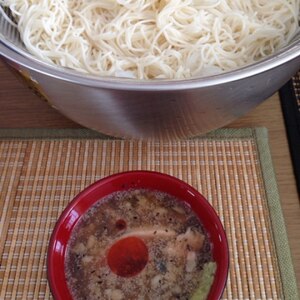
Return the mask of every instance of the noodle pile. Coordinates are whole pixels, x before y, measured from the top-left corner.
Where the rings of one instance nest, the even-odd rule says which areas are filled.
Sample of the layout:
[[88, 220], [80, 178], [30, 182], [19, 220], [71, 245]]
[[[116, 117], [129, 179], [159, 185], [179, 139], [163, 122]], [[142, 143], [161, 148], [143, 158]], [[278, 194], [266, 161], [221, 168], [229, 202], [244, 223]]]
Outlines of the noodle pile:
[[299, 0], [0, 0], [2, 7], [9, 7], [14, 14], [21, 37], [29, 52], [46, 62], [88, 73], [104, 76], [112, 76], [145, 79], [180, 79], [210, 75], [233, 70], [260, 60], [287, 45], [299, 30]]

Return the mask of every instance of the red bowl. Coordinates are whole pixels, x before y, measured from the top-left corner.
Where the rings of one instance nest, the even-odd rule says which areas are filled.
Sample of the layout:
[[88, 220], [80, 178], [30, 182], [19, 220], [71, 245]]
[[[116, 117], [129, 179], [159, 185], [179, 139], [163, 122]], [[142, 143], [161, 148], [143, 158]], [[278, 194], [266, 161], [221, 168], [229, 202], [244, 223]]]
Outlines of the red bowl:
[[213, 208], [205, 198], [196, 190], [186, 183], [174, 177], [162, 173], [146, 171], [132, 171], [112, 175], [96, 182], [85, 189], [72, 200], [63, 212], [56, 224], [50, 239], [47, 260], [47, 274], [50, 287], [53, 297], [57, 300], [67, 300], [72, 298], [67, 285], [64, 270], [66, 247], [74, 227], [81, 217], [91, 206], [102, 198], [116, 191], [122, 191], [134, 188], [139, 189], [141, 188], [161, 191], [172, 195], [181, 200], [186, 202], [198, 216], [209, 235], [212, 245], [213, 257], [217, 265], [215, 278], [208, 296], [208, 300], [213, 300], [220, 299], [226, 284], [229, 266], [229, 255], [227, 239], [221, 221]]

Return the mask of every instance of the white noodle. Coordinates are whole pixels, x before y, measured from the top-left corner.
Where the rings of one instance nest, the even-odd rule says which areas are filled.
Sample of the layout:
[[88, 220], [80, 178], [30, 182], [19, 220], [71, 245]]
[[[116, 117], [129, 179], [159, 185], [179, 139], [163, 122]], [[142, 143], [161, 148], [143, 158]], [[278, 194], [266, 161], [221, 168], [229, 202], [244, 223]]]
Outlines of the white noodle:
[[142, 79], [171, 78], [181, 79], [209, 75], [229, 71], [258, 61], [287, 45], [299, 30], [299, 0], [102, 0], [0, 0], [1, 6], [10, 8], [17, 22], [21, 37], [29, 52], [46, 62], [88, 73], [105, 76], [116, 76]]
[[16, 27], [18, 26], [14, 23], [14, 22], [7, 14], [2, 7], [1, 5], [0, 7], [0, 16], [1, 14], [4, 18], [11, 26]]

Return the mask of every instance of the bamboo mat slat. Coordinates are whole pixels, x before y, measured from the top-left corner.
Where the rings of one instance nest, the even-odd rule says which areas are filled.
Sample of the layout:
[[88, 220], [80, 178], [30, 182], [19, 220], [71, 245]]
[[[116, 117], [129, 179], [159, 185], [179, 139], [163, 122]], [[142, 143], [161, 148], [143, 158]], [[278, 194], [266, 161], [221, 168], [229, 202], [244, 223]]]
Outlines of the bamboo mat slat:
[[56, 221], [68, 202], [85, 187], [97, 180], [113, 173], [130, 170], [150, 170], [162, 172], [175, 176], [191, 184], [207, 198], [219, 214], [227, 234], [230, 250], [230, 273], [223, 299], [298, 299], [296, 282], [291, 261], [275, 178], [268, 146], [268, 137], [265, 129], [244, 129], [234, 130], [224, 129], [200, 138], [170, 142], [121, 140], [115, 139], [108, 139], [84, 130], [0, 131], [0, 299], [52, 299], [46, 276], [46, 255], [49, 238]]

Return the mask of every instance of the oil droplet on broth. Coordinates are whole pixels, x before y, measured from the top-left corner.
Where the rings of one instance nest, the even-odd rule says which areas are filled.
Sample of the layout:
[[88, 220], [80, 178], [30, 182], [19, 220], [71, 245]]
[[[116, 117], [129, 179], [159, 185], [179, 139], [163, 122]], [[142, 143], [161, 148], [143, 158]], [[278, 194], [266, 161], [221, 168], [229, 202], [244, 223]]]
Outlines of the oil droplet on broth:
[[128, 237], [117, 241], [111, 247], [108, 252], [107, 259], [108, 264], [112, 272], [120, 276], [125, 277], [131, 277], [136, 275], [142, 271], [146, 265], [148, 261], [149, 256], [147, 247], [141, 238], [133, 237]]

